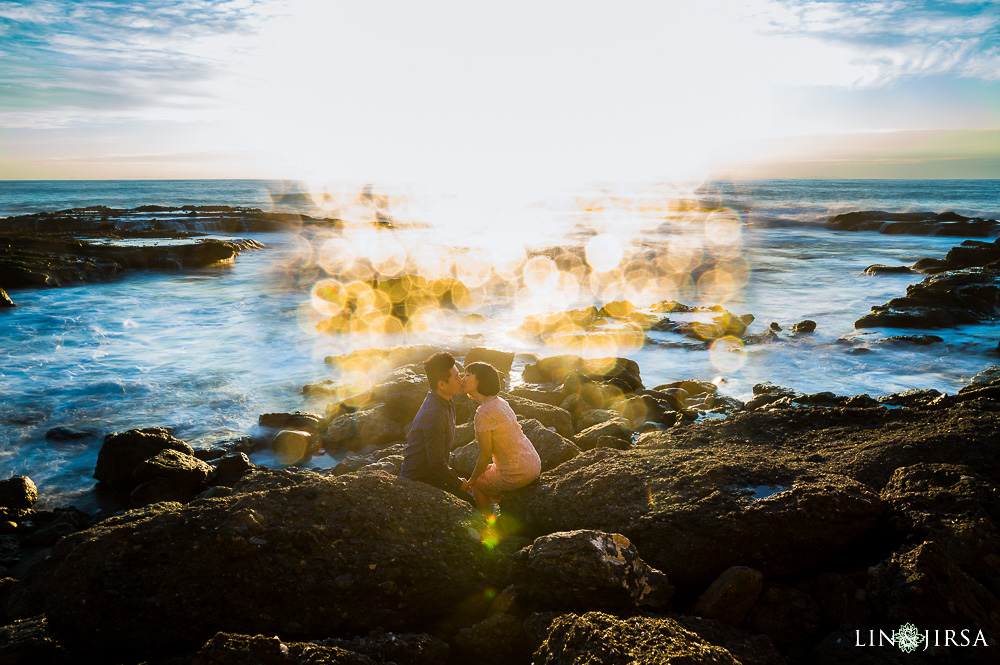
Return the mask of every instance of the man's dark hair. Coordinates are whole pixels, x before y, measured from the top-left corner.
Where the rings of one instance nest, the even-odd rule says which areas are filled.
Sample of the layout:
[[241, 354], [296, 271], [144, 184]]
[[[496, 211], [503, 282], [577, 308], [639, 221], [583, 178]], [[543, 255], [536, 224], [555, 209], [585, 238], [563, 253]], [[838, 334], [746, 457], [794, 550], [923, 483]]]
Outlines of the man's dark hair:
[[450, 369], [455, 366], [455, 359], [450, 353], [444, 352], [438, 352], [433, 355], [424, 362], [424, 367], [431, 390], [437, 390], [439, 382], [443, 381], [446, 382], [450, 379]]
[[495, 396], [500, 392], [501, 386], [501, 381], [498, 371], [490, 364], [483, 362], [475, 362], [466, 366], [465, 370], [475, 375], [477, 380], [477, 392], [484, 396]]

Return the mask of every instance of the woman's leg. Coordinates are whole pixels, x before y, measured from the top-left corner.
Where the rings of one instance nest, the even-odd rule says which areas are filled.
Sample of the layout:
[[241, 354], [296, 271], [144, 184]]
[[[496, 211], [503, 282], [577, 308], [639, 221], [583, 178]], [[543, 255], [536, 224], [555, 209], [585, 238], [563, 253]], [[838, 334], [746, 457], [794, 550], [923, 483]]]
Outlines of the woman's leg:
[[473, 497], [474, 497], [477, 509], [483, 512], [489, 512], [491, 509], [491, 497], [481, 488], [478, 482], [472, 489]]

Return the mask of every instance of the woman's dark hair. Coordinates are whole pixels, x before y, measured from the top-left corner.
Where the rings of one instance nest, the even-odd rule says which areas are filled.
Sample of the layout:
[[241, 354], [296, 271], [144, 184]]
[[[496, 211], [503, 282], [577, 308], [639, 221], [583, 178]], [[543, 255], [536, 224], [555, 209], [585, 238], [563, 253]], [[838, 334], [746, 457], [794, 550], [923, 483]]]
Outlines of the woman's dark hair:
[[447, 382], [450, 377], [450, 369], [455, 366], [455, 359], [450, 353], [444, 352], [438, 352], [433, 355], [424, 362], [424, 368], [431, 391], [437, 391], [441, 381]]
[[477, 392], [484, 396], [495, 396], [500, 392], [501, 386], [501, 380], [498, 372], [491, 364], [483, 362], [475, 362], [465, 366], [466, 372], [470, 372], [476, 376], [478, 384], [477, 388]]

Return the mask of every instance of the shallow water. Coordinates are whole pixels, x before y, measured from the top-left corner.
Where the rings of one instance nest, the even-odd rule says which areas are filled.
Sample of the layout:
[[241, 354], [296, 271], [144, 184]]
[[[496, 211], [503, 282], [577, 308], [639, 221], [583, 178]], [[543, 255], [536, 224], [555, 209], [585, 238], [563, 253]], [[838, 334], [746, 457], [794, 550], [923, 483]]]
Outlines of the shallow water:
[[[308, 279], [300, 283], [288, 268], [303, 263], [304, 239], [290, 234], [255, 234], [268, 249], [242, 253], [232, 265], [179, 272], [128, 272], [115, 281], [54, 289], [25, 289], [11, 293], [19, 308], [0, 314], [0, 476], [27, 473], [39, 486], [43, 505], [62, 505], [93, 486], [92, 474], [101, 439], [106, 432], [144, 426], [170, 425], [181, 439], [220, 431], [252, 432], [260, 413], [301, 409], [321, 411], [324, 404], [303, 399], [301, 386], [336, 377], [322, 358], [358, 348], [401, 341], [397, 338], [323, 335], [315, 330]], [[934, 331], [863, 331], [852, 345], [840, 339], [855, 334], [853, 322], [870, 308], [902, 293], [922, 275], [863, 275], [864, 268], [873, 263], [908, 264], [923, 256], [941, 257], [962, 239], [832, 232], [816, 224], [755, 225], [756, 218], [780, 216], [783, 209], [800, 211], [802, 219], [823, 215], [823, 206], [857, 195], [861, 203], [847, 209], [901, 209], [924, 197], [925, 210], [955, 209], [988, 216], [998, 191], [973, 180], [966, 198], [952, 200], [965, 184], [933, 200], [936, 185], [881, 186], [868, 182], [864, 193], [843, 180], [821, 191], [788, 181], [767, 181], [756, 186], [765, 202], [753, 209], [746, 185], [729, 204], [741, 205], [738, 255], [750, 267], [746, 284], [727, 296], [726, 309], [757, 317], [749, 333], [764, 331], [772, 320], [784, 327], [780, 342], [755, 346], [733, 353], [649, 346], [624, 353], [638, 361], [647, 387], [686, 378], [723, 379], [722, 391], [746, 400], [755, 382], [767, 380], [805, 392], [882, 395], [917, 387], [954, 393], [985, 366], [995, 363], [1000, 324], [993, 323]], [[9, 187], [0, 187], [0, 209], [46, 207], [45, 196], [59, 194], [57, 208], [78, 204], [267, 204], [262, 183], [250, 180], [228, 190], [216, 181], [209, 188], [102, 185], [92, 192], [85, 184], [48, 183], [11, 198]], [[408, 343], [430, 342], [458, 348], [475, 344], [550, 354], [558, 351], [509, 335], [525, 315], [552, 300], [526, 300], [524, 289], [488, 288], [471, 309], [490, 318], [485, 325], [469, 326], [447, 311]], [[395, 243], [412, 254], [437, 244], [465, 257], [488, 248], [493, 237], [471, 223], [465, 231], [405, 230], [375, 237], [377, 249]], [[659, 251], [682, 233], [681, 224], [663, 220], [663, 212], [621, 208], [618, 238], [625, 252]], [[607, 230], [589, 225], [590, 216], [555, 210], [560, 222], [520, 241], [542, 245], [557, 238], [556, 227], [580, 243]], [[944, 343], [923, 347], [873, 343], [886, 335], [931, 332], [944, 338]], [[46, 442], [44, 432], [58, 425], [93, 429], [95, 436], [75, 442]], [[592, 292], [578, 289], [560, 301], [571, 307], [602, 302]], [[673, 296], [691, 305], [716, 304], [697, 290], [680, 288]], [[790, 336], [790, 325], [805, 318], [818, 322], [815, 334]], [[600, 297], [637, 297], [623, 284], [605, 290]], [[711, 233], [691, 240], [690, 229], [682, 230], [688, 244], [713, 243]], [[116, 188], [129, 193], [112, 201], [100, 198]], [[660, 341], [679, 341], [675, 334], [649, 333]], [[898, 192], [909, 193], [904, 205], [892, 205]]]

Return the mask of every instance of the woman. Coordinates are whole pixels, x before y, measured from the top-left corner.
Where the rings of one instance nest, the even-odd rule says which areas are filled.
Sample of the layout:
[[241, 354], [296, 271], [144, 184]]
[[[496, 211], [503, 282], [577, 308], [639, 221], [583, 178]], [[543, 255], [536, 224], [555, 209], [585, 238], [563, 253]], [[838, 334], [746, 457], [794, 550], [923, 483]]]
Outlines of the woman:
[[541, 461], [534, 447], [524, 434], [509, 404], [498, 395], [501, 385], [499, 373], [491, 364], [476, 361], [467, 366], [463, 382], [463, 390], [480, 405], [474, 417], [475, 436], [479, 446], [479, 458], [473, 473], [463, 485], [464, 491], [471, 491], [479, 511], [488, 512], [492, 502], [499, 502], [505, 493], [523, 487], [536, 479], [540, 473]]

